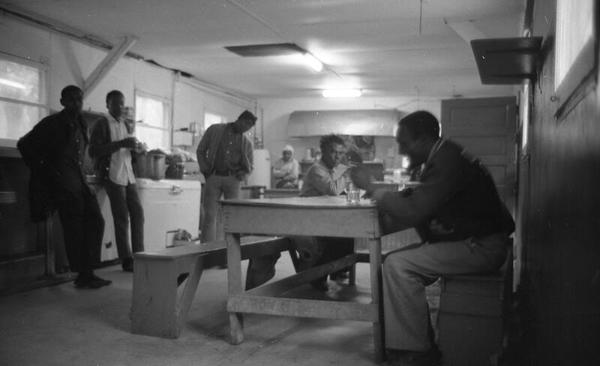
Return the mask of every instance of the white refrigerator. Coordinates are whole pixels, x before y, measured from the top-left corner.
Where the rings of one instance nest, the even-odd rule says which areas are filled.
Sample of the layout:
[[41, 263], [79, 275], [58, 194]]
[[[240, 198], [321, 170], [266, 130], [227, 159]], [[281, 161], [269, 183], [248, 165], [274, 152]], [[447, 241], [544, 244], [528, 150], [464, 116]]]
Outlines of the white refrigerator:
[[181, 229], [186, 230], [194, 239], [198, 237], [200, 213], [201, 185], [199, 181], [183, 180], [154, 180], [138, 177], [137, 182], [138, 193], [144, 210], [145, 221], [144, 226], [144, 241], [145, 251], [156, 251], [171, 245], [175, 233]]

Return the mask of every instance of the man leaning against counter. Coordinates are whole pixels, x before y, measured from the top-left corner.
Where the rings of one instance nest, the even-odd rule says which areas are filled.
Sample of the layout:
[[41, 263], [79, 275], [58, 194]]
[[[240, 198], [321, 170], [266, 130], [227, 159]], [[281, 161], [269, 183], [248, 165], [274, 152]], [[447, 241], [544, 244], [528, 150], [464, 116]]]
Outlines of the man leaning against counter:
[[83, 92], [78, 86], [70, 85], [62, 89], [60, 102], [63, 107], [62, 111], [44, 118], [29, 132], [18, 141], [17, 146], [31, 172], [30, 189], [31, 214], [34, 221], [44, 220], [54, 209], [58, 210], [63, 230], [65, 246], [71, 271], [79, 272], [74, 282], [76, 288], [89, 289], [96, 289], [112, 283], [95, 275], [93, 269], [94, 261], [93, 254], [100, 250], [104, 226], [104, 222], [95, 195], [87, 184], [83, 171], [83, 163], [85, 151], [88, 141], [86, 124], [81, 115], [83, 100]]
[[[109, 113], [97, 121], [91, 134], [89, 152], [91, 157], [95, 159], [96, 174], [106, 191], [109, 198], [115, 229], [115, 236], [118, 253], [124, 271], [133, 272], [133, 263], [132, 252], [140, 252], [144, 250], [144, 212], [137, 192], [136, 181], [132, 164], [132, 154], [144, 151], [143, 144], [133, 137], [133, 128], [127, 125], [123, 114], [125, 101], [123, 93], [117, 90], [112, 90], [106, 96], [106, 105]], [[131, 230], [131, 249], [129, 241], [129, 226]]]

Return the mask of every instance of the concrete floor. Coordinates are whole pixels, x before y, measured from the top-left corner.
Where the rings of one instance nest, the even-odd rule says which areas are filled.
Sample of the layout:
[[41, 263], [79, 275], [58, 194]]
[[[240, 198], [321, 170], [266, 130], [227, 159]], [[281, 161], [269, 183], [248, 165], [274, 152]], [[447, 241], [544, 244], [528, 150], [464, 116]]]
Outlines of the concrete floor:
[[[166, 339], [131, 334], [129, 316], [132, 288], [132, 274], [121, 271], [120, 266], [112, 266], [96, 271], [100, 276], [114, 281], [112, 285], [98, 290], [76, 290], [71, 282], [0, 297], [0, 365], [182, 365], [311, 365], [374, 365], [374, 359], [371, 324], [365, 322], [294, 318], [245, 314], [245, 342], [235, 346], [228, 343], [228, 317], [225, 311], [227, 284], [225, 270], [212, 269], [204, 271], [184, 329], [178, 339]], [[306, 285], [298, 289], [299, 296], [341, 298], [353, 298], [357, 301], [369, 301], [369, 277], [367, 264], [359, 264], [357, 268], [357, 288], [330, 283], [334, 289], [322, 295]], [[294, 273], [288, 255], [283, 255], [277, 266], [277, 279]]]

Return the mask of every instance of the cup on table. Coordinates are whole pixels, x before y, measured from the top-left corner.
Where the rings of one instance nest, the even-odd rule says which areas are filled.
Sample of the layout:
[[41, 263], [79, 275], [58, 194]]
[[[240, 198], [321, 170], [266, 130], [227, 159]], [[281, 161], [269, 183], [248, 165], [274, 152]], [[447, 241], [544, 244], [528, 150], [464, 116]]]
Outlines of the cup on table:
[[360, 201], [360, 189], [353, 184], [351, 182], [347, 184], [346, 189], [346, 199], [348, 204], [358, 204]]

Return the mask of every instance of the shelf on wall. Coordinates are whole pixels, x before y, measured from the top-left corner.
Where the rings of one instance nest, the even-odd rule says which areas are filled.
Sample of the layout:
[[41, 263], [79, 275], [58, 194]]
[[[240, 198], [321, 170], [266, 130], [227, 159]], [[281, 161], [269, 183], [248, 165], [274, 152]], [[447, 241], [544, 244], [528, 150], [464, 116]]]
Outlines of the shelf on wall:
[[479, 72], [482, 84], [519, 84], [524, 80], [536, 77], [536, 65], [542, 42], [542, 37], [520, 37], [518, 38], [497, 38], [472, 40], [471, 44]]

